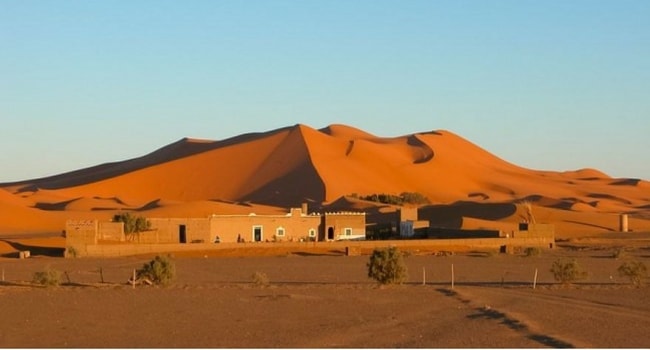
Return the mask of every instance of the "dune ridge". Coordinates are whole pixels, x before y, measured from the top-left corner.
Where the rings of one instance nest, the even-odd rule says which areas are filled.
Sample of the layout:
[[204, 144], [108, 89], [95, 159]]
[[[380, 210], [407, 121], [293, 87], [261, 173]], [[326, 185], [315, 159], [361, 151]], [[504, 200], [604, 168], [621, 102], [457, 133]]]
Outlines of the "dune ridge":
[[[35, 229], [53, 228], [71, 217], [108, 217], [117, 211], [132, 210], [152, 215], [208, 215], [212, 213], [236, 213], [259, 210], [268, 212], [308, 202], [314, 210], [345, 204], [357, 208], [371, 208], [350, 198], [355, 195], [419, 193], [427, 197], [432, 207], [445, 206], [452, 208], [459, 203], [510, 205], [525, 202], [559, 212], [588, 215], [625, 213], [650, 218], [650, 182], [640, 179], [615, 179], [596, 169], [589, 168], [565, 171], [533, 170], [513, 164], [450, 131], [436, 130], [394, 137], [379, 137], [350, 126], [335, 124], [317, 130], [302, 123], [265, 132], [244, 134], [220, 141], [184, 138], [141, 157], [101, 165], [43, 178], [0, 184], [0, 208], [14, 218], [11, 225], [0, 223], [0, 232], [16, 230], [20, 222], [40, 220], [46, 224], [35, 225]], [[515, 214], [508, 216], [489, 217], [494, 221], [512, 221]], [[485, 225], [484, 216], [465, 221]], [[426, 210], [422, 212], [440, 213], [440, 209]]]

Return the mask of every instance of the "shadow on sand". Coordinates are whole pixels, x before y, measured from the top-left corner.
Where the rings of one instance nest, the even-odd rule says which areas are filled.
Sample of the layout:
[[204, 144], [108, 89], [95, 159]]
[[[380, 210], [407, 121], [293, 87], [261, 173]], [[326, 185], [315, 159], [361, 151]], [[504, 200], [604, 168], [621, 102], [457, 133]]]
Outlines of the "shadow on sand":
[[[47, 247], [31, 245], [27, 245], [12, 241], [3, 239], [1, 241], [6, 243], [18, 251], [29, 251], [31, 256], [39, 256], [60, 257], [64, 257], [65, 248]], [[7, 253], [2, 256], [11, 257], [16, 255], [18, 253]]]

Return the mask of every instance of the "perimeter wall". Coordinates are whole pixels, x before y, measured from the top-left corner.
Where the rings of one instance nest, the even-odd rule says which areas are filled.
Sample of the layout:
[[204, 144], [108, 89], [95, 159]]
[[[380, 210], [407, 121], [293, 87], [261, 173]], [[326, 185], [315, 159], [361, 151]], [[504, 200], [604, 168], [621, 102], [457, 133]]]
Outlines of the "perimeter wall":
[[312, 242], [259, 242], [237, 243], [211, 243], [177, 244], [170, 243], [162, 244], [129, 243], [113, 244], [100, 244], [88, 245], [83, 249], [79, 250], [77, 256], [96, 257], [113, 257], [149, 254], [161, 254], [179, 252], [206, 252], [224, 250], [255, 248], [263, 248], [283, 250], [292, 249], [300, 252], [319, 251], [325, 249], [343, 252], [350, 248], [361, 253], [370, 253], [373, 249], [393, 246], [403, 249], [415, 250], [464, 251], [479, 249], [491, 249], [512, 252], [518, 248], [529, 247], [554, 248], [554, 239], [543, 238], [488, 238], [466, 239], [436, 239], [414, 240], [396, 240]]

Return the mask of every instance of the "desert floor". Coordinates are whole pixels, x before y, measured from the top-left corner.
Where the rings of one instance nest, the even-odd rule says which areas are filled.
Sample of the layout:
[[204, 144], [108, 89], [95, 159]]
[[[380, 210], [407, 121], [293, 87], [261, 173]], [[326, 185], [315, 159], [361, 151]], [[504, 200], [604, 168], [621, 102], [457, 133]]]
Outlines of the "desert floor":
[[[0, 258], [3, 282], [0, 286], [0, 347], [192, 347], [264, 348], [325, 347], [411, 347], [415, 348], [458, 347], [506, 348], [570, 347], [650, 347], [650, 287], [634, 288], [615, 271], [625, 260], [639, 260], [650, 266], [650, 243], [628, 247], [624, 257], [616, 259], [611, 256], [619, 248], [610, 242], [585, 241], [565, 243], [536, 257], [499, 254], [478, 251], [446, 256], [420, 251], [405, 258], [409, 271], [409, 280], [402, 285], [380, 287], [366, 276], [367, 255], [347, 256], [335, 251], [316, 253], [287, 252], [277, 256], [216, 256], [212, 255], [174, 256], [178, 278], [169, 287], [133, 286], [126, 283], [133, 270], [150, 260], [151, 256], [103, 259], [69, 259], [36, 255], [28, 259]], [[588, 279], [569, 286], [557, 285], [548, 269], [557, 258], [575, 258], [589, 274]], [[31, 283], [33, 273], [47, 268], [64, 271], [63, 286], [46, 288]], [[270, 282], [266, 287], [254, 283], [252, 275], [257, 272], [266, 274]], [[452, 264], [454, 271], [454, 289], [450, 284]], [[537, 287], [532, 288], [536, 269], [538, 273]]]

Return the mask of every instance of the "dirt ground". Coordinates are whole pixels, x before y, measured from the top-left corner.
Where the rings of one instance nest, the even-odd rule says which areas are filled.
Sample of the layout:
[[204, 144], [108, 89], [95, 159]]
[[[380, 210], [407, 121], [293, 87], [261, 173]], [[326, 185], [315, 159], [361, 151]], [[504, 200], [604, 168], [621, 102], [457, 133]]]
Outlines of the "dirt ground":
[[[286, 253], [279, 256], [174, 256], [178, 278], [169, 287], [133, 286], [126, 283], [133, 270], [150, 260], [150, 256], [102, 259], [84, 258], [77, 259], [37, 256], [28, 259], [0, 258], [3, 282], [0, 286], [0, 347], [9, 347], [220, 348], [385, 348], [389, 347], [432, 348], [495, 348], [588, 347], [625, 348], [650, 346], [650, 287], [634, 288], [615, 271], [624, 260], [639, 260], [650, 266], [650, 244], [628, 248], [623, 258], [611, 257], [617, 246], [588, 243], [582, 244], [568, 243], [535, 257], [478, 251], [447, 256], [423, 252], [405, 257], [410, 277], [404, 285], [381, 287], [367, 277], [367, 256], [346, 256], [333, 252], [320, 254]], [[554, 260], [564, 257], [576, 259], [589, 274], [588, 279], [570, 286], [558, 286], [549, 270]], [[65, 272], [62, 286], [45, 288], [31, 283], [33, 273], [49, 268]], [[257, 272], [266, 274], [270, 282], [268, 286], [255, 285], [252, 275]], [[533, 284], [536, 269], [538, 276], [535, 290]], [[450, 284], [453, 265], [454, 287]]]

